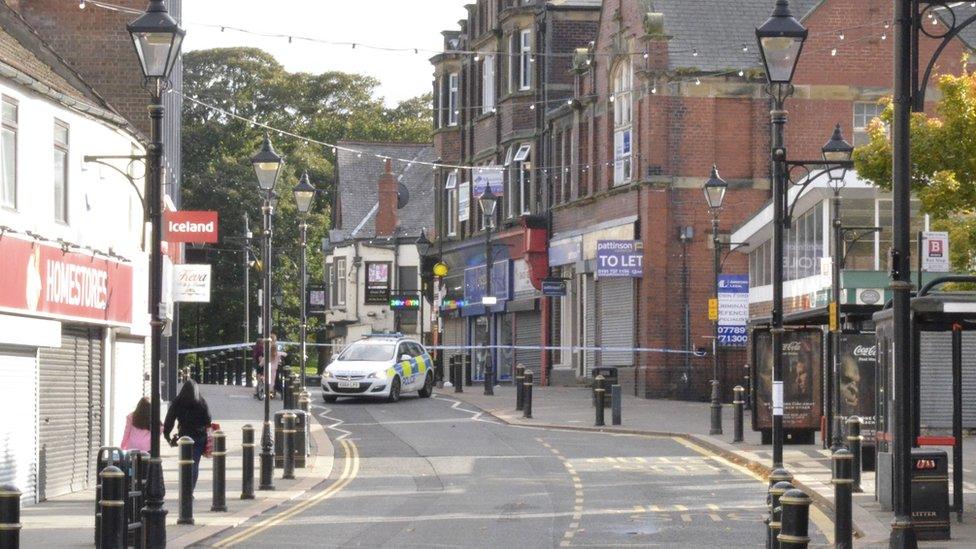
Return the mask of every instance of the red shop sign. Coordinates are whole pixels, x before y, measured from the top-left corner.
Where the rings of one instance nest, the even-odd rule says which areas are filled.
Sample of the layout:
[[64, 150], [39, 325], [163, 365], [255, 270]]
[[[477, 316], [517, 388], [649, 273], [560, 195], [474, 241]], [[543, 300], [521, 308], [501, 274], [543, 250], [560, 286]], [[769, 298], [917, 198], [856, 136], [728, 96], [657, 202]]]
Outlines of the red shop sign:
[[133, 270], [130, 265], [75, 252], [64, 252], [59, 248], [35, 242], [25, 241], [7, 235], [0, 238], [0, 255], [3, 259], [0, 269], [0, 309], [78, 319], [127, 324], [132, 323], [132, 299]]
[[218, 213], [214, 211], [165, 211], [163, 217], [164, 230], [163, 235], [164, 240], [173, 243], [179, 242], [201, 244], [218, 242]]

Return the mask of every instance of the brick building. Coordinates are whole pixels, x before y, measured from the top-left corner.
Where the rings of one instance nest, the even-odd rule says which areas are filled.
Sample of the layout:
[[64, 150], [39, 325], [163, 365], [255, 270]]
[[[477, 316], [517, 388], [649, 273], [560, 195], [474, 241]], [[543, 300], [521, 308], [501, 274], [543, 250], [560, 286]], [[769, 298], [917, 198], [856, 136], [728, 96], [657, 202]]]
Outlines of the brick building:
[[[442, 281], [441, 303], [442, 341], [449, 345], [540, 346], [549, 329], [539, 288], [541, 279], [548, 274], [545, 245], [548, 223], [544, 168], [548, 162], [543, 145], [546, 106], [564, 102], [572, 93], [571, 59], [574, 50], [589, 43], [595, 34], [600, 2], [596, 0], [480, 0], [467, 6], [469, 17], [459, 22], [460, 30], [444, 32], [444, 52], [432, 58], [435, 76], [435, 149], [443, 167], [438, 173], [436, 203], [438, 218], [431, 238], [451, 273]], [[499, 300], [487, 313], [480, 300], [487, 286], [485, 221], [476, 199], [488, 184], [499, 197], [493, 236], [492, 292]], [[515, 362], [521, 363], [546, 379], [545, 353], [537, 349], [499, 349], [496, 354], [499, 379], [507, 379]], [[475, 380], [481, 378], [487, 354], [483, 348], [472, 353]]]

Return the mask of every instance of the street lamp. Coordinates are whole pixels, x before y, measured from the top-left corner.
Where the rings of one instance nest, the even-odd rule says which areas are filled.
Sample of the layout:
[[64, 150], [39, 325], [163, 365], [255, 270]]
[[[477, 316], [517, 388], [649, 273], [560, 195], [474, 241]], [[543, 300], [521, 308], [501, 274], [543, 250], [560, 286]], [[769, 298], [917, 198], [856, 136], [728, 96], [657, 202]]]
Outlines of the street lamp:
[[160, 366], [162, 331], [164, 320], [162, 311], [161, 214], [163, 181], [162, 172], [163, 145], [162, 138], [162, 124], [163, 112], [162, 95], [178, 57], [185, 32], [169, 14], [162, 0], [151, 0], [145, 13], [127, 25], [152, 101], [149, 108], [151, 127], [150, 143], [147, 147], [147, 192], [148, 212], [152, 228], [152, 238], [150, 255], [149, 312], [151, 319], [151, 410], [150, 419], [151, 441], [145, 506], [141, 511], [145, 545], [149, 547], [164, 547], [166, 542], [165, 519], [167, 512], [164, 506], [165, 490], [160, 449], [161, 402], [160, 398]]
[[300, 293], [301, 297], [300, 314], [301, 318], [300, 333], [300, 381], [303, 392], [306, 387], [306, 380], [307, 316], [307, 286], [307, 255], [306, 251], [307, 243], [307, 217], [316, 193], [316, 189], [310, 182], [307, 170], [302, 176], [298, 184], [293, 188], [293, 192], [297, 209], [300, 215]]
[[[715, 297], [717, 303], [718, 299], [719, 277], [721, 273], [721, 243], [719, 237], [719, 213], [723, 204], [728, 185], [718, 174], [717, 167], [713, 165], [710, 177], [703, 186], [704, 193], [712, 218], [713, 266]], [[711, 411], [710, 434], [714, 435], [722, 434], [722, 407], [720, 399], [719, 363], [718, 348], [719, 324], [717, 316], [714, 322], [713, 345], [712, 353], [713, 357], [713, 373], [711, 397]]]
[[252, 157], [251, 161], [255, 171], [260, 190], [264, 192], [262, 210], [263, 215], [262, 246], [263, 277], [262, 306], [262, 324], [264, 329], [262, 334], [264, 386], [264, 419], [262, 431], [260, 462], [260, 490], [274, 490], [273, 477], [274, 460], [270, 418], [270, 365], [272, 325], [271, 302], [272, 297], [271, 266], [271, 251], [273, 231], [272, 225], [274, 190], [284, 159], [276, 153], [267, 134], [266, 134], [260, 151]]
[[493, 396], [494, 350], [491, 346], [492, 340], [492, 312], [491, 308], [497, 304], [497, 299], [492, 290], [492, 269], [494, 261], [491, 240], [491, 235], [495, 222], [495, 213], [497, 206], [497, 197], [493, 192], [489, 183], [479, 199], [479, 203], [483, 213], [484, 219], [486, 241], [486, 284], [484, 293], [482, 297], [482, 303], [485, 309], [489, 346], [486, 356], [486, 360], [484, 376], [484, 395]]
[[427, 236], [424, 227], [421, 232], [415, 243], [419, 258], [420, 290], [419, 313], [420, 317], [419, 332], [420, 340], [421, 344], [425, 344], [424, 337], [424, 330], [425, 318], [424, 313], [425, 289], [424, 285], [425, 281], [424, 272], [423, 268], [425, 259], [430, 250], [432, 244]]
[[784, 240], [786, 151], [784, 143], [785, 126], [787, 114], [784, 108], [785, 99], [793, 93], [792, 78], [808, 31], [791, 15], [788, 0], [777, 0], [771, 16], [764, 24], [755, 30], [767, 78], [766, 92], [773, 99], [774, 105], [770, 113], [773, 129], [771, 142], [773, 221], [773, 287], [771, 321], [772, 351], [772, 416], [773, 469], [783, 468], [783, 284], [783, 246]]

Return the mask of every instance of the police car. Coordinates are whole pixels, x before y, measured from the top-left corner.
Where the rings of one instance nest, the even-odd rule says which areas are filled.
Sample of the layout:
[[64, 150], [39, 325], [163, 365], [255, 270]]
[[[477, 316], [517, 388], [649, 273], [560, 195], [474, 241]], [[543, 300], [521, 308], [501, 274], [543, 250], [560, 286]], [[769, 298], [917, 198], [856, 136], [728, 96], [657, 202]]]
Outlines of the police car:
[[432, 394], [434, 379], [431, 357], [421, 343], [405, 338], [402, 334], [370, 334], [347, 346], [323, 372], [321, 384], [323, 400], [334, 403], [339, 397], [379, 397], [394, 403], [404, 393], [416, 391], [421, 398], [429, 398]]

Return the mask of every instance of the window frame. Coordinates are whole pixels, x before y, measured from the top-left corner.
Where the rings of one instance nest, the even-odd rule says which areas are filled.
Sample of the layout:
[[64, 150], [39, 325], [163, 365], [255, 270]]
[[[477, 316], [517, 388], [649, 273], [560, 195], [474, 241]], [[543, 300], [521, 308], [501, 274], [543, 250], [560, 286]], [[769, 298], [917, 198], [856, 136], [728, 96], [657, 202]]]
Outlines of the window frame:
[[482, 72], [481, 76], [482, 82], [482, 114], [490, 114], [495, 111], [496, 101], [494, 81], [495, 81], [495, 59], [494, 55], [488, 54], [482, 58]]
[[[54, 122], [53, 151], [53, 161], [52, 165], [54, 178], [54, 221], [68, 225], [70, 220], [69, 180], [70, 152], [70, 127], [68, 123], [56, 118]], [[57, 161], [59, 157], [63, 160], [59, 174], [57, 168]], [[60, 131], [64, 134], [64, 141], [59, 140]], [[61, 187], [60, 194], [61, 203], [58, 199], [59, 182]], [[61, 181], [57, 180], [60, 174]]]
[[506, 217], [510, 219], [531, 213], [532, 181], [531, 169], [526, 169], [526, 164], [531, 164], [531, 143], [511, 144], [508, 154], [511, 158], [511, 162], [507, 165], [508, 187], [506, 202]]
[[523, 91], [532, 89], [532, 72], [531, 68], [532, 60], [532, 33], [531, 29], [522, 29], [519, 33], [519, 90]]
[[453, 72], [448, 74], [448, 109], [447, 126], [457, 126], [459, 117], [458, 105], [459, 89], [459, 72]]
[[446, 206], [445, 210], [446, 220], [446, 224], [445, 231], [448, 236], [456, 236], [458, 223], [457, 218], [457, 209], [458, 211], [457, 197], [458, 175], [457, 171], [452, 171], [447, 174], [447, 178], [445, 184], [445, 200]]
[[[859, 146], [865, 144], [869, 141], [868, 128], [873, 119], [879, 117], [884, 109], [877, 101], [854, 101], [852, 104], [852, 144]], [[876, 112], [873, 116], [866, 112], [872, 109]], [[864, 112], [858, 112], [860, 106], [866, 111]]]
[[[0, 98], [0, 206], [15, 210], [17, 209], [18, 196], [19, 140], [19, 101], [3, 94]], [[12, 181], [6, 181], [7, 168], [3, 159], [4, 149], [4, 142], [9, 134], [12, 144]], [[13, 109], [13, 121], [9, 120], [2, 114], [8, 105]], [[9, 183], [9, 196], [8, 198], [6, 189]]]
[[613, 163], [614, 167], [613, 182], [614, 186], [629, 184], [633, 179], [633, 93], [632, 89], [633, 77], [633, 68], [629, 58], [617, 63], [611, 78], [613, 106]]
[[335, 299], [335, 306], [346, 306], [346, 286], [347, 282], [346, 273], [346, 257], [336, 257], [334, 260], [334, 270], [336, 278]]

